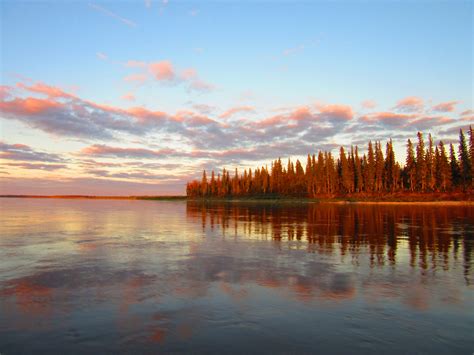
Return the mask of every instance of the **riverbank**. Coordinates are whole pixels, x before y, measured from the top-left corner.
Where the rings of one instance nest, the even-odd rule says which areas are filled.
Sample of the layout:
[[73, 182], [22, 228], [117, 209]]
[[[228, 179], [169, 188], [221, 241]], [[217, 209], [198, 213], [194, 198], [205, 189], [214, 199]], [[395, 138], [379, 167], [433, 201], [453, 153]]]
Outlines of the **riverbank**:
[[176, 196], [101, 196], [79, 195], [0, 195], [0, 198], [32, 198], [55, 199], [80, 199], [103, 200], [147, 200], [170, 201], [190, 201], [211, 203], [212, 202], [251, 203], [272, 203], [276, 204], [299, 203], [323, 203], [346, 204], [412, 204], [435, 205], [474, 205], [474, 192], [454, 192], [452, 193], [399, 193], [375, 195], [371, 194], [337, 195], [326, 195], [315, 198], [279, 196], [249, 196], [227, 197], [217, 197], [203, 198], [189, 197], [180, 195]]
[[0, 198], [33, 198], [56, 199], [82, 199], [105, 200], [185, 200], [188, 198], [185, 196], [124, 196], [101, 196], [79, 195], [0, 195]]
[[371, 194], [343, 195], [325, 195], [314, 198], [277, 196], [269, 198], [264, 196], [248, 196], [230, 197], [192, 198], [187, 200], [207, 202], [241, 202], [264, 203], [325, 203], [348, 204], [399, 204], [456, 205], [474, 204], [474, 193], [470, 192], [455, 192], [453, 193], [399, 193], [376, 195]]

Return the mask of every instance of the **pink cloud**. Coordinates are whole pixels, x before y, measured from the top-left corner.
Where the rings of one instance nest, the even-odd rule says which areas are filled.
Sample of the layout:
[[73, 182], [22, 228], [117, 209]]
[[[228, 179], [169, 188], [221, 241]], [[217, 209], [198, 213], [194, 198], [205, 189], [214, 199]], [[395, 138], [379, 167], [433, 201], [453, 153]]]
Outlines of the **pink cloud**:
[[17, 86], [24, 90], [36, 93], [45, 95], [51, 98], [64, 98], [73, 97], [74, 95], [67, 93], [61, 89], [39, 82], [35, 84], [34, 85], [28, 86], [22, 83], [18, 83]]
[[10, 160], [17, 161], [26, 162], [24, 161], [32, 162], [30, 161], [39, 162], [53, 162], [55, 163], [64, 161], [60, 155], [37, 151], [33, 149], [27, 145], [23, 144], [11, 144], [5, 143], [0, 141], [0, 159]]
[[445, 116], [436, 116], [432, 117], [428, 116], [429, 117], [423, 117], [413, 120], [407, 124], [411, 127], [416, 127], [417, 130], [422, 130], [429, 129], [436, 126], [439, 126], [453, 122], [453, 119], [450, 118]]
[[318, 104], [316, 106], [321, 114], [325, 116], [325, 118], [340, 120], [351, 120], [354, 115], [353, 108], [347, 105], [333, 104], [327, 105], [322, 105]]
[[189, 86], [189, 90], [193, 90], [202, 92], [206, 92], [211, 91], [215, 89], [215, 86], [200, 79], [195, 79], [191, 81]]
[[250, 106], [242, 106], [238, 107], [235, 107], [228, 110], [223, 113], [218, 117], [222, 118], [228, 118], [239, 112], [254, 112], [255, 110], [255, 108]]
[[125, 77], [124, 76], [124, 81], [131, 82], [136, 82], [141, 83], [147, 80], [147, 76], [144, 74], [136, 73], [138, 74], [132, 74]]
[[197, 77], [197, 73], [195, 69], [191, 68], [187, 68], [182, 71], [181, 76], [184, 80], [189, 80], [193, 79]]
[[366, 109], [371, 109], [376, 107], [377, 105], [375, 101], [371, 100], [366, 100], [361, 103], [361, 106]]
[[134, 94], [132, 93], [128, 93], [126, 94], [122, 96], [121, 95], [121, 99], [122, 99], [126, 101], [135, 101], [135, 97], [136, 98]]
[[215, 86], [201, 79], [194, 68], [186, 68], [179, 73], [175, 68], [172, 62], [168, 60], [148, 63], [133, 60], [129, 60], [125, 65], [126, 67], [133, 68], [139, 68], [143, 71], [129, 75], [124, 78], [125, 81], [134, 82], [143, 82], [149, 78], [161, 82], [165, 82], [175, 84], [186, 83], [188, 91], [195, 91], [206, 92], [215, 89]]
[[395, 107], [397, 110], [405, 112], [413, 112], [420, 111], [423, 107], [424, 103], [423, 99], [420, 98], [415, 96], [411, 96], [405, 98], [398, 101]]
[[133, 107], [128, 109], [124, 110], [126, 113], [138, 119], [139, 122], [162, 121], [166, 120], [170, 118], [172, 119], [173, 118], [164, 112], [158, 111], [153, 111], [146, 109], [142, 107]]
[[361, 121], [369, 123], [376, 123], [380, 122], [386, 124], [390, 126], [402, 126], [411, 120], [418, 117], [416, 114], [405, 114], [389, 112], [376, 112], [378, 113], [369, 114], [361, 117]]
[[136, 68], [134, 67], [144, 68], [148, 65], [144, 62], [142, 61], [130, 60], [125, 63], [126, 68], [127, 67], [131, 67]]
[[12, 89], [11, 87], [4, 85], [0, 85], [0, 99], [3, 100], [10, 96]]
[[18, 167], [19, 168], [29, 170], [39, 170], [50, 171], [54, 171], [67, 168], [67, 165], [63, 164], [52, 164], [32, 163], [21, 162], [17, 163], [7, 163], [8, 166]]
[[470, 115], [474, 114], [474, 110], [470, 109], [464, 111], [459, 115], [463, 116]]
[[457, 101], [451, 101], [447, 102], [441, 103], [432, 107], [434, 111], [443, 112], [452, 112], [455, 110], [455, 106], [460, 102]]
[[175, 153], [175, 151], [171, 149], [154, 150], [143, 148], [128, 148], [114, 147], [100, 144], [96, 144], [85, 148], [81, 150], [81, 154], [92, 156], [110, 156], [126, 158], [150, 158], [165, 157], [171, 154]]
[[151, 74], [156, 80], [161, 81], [173, 81], [176, 77], [176, 76], [172, 63], [169, 61], [165, 60], [165, 61], [156, 62], [148, 64], [148, 69]]
[[54, 101], [45, 99], [39, 99], [30, 97], [25, 99], [18, 98], [8, 101], [0, 101], [0, 110], [5, 113], [8, 113], [20, 115], [34, 115], [44, 113], [53, 109], [56, 109], [62, 105]]

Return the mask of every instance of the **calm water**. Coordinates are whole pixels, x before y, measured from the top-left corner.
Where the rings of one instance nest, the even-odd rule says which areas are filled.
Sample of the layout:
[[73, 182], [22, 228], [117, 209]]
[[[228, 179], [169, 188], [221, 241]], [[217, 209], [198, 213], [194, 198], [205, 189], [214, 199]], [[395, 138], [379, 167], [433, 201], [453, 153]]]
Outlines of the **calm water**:
[[0, 199], [0, 353], [5, 355], [21, 352], [107, 352], [150, 353], [163, 352], [342, 353], [407, 353], [472, 354], [474, 350], [474, 207], [352, 206], [324, 205], [213, 204], [178, 202], [86, 200]]

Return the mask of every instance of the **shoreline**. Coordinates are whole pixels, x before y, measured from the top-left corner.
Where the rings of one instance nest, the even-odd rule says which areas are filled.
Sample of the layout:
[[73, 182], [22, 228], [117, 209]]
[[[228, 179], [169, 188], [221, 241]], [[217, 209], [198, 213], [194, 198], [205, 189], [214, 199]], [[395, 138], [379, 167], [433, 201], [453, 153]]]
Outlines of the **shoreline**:
[[348, 205], [355, 204], [390, 205], [417, 205], [456, 206], [465, 205], [469, 206], [474, 205], [474, 195], [469, 193], [441, 194], [435, 194], [411, 195], [396, 195], [374, 196], [349, 196], [345, 197], [341, 196], [333, 197], [311, 198], [293, 198], [289, 197], [275, 198], [250, 197], [228, 198], [198, 198], [179, 195], [175, 196], [102, 196], [80, 195], [0, 195], [0, 198], [22, 198], [45, 199], [76, 199], [99, 200], [138, 200], [161, 201], [187, 201], [201, 203], [256, 203], [279, 204], [303, 204], [310, 203], [333, 204]]

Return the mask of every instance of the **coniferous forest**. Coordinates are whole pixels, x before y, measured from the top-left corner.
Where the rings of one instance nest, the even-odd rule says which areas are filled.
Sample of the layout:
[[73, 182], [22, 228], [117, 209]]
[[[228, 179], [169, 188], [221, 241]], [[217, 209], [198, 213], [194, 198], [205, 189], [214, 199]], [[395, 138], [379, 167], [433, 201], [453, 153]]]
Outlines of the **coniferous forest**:
[[461, 129], [459, 135], [459, 142], [456, 146], [452, 144], [446, 145], [440, 140], [436, 145], [429, 133], [426, 143], [422, 133], [418, 132], [416, 142], [407, 141], [405, 163], [396, 162], [391, 138], [384, 146], [379, 142], [368, 142], [367, 153], [361, 155], [357, 146], [353, 146], [347, 151], [341, 146], [337, 157], [326, 151], [319, 151], [317, 155], [308, 155], [305, 165], [298, 160], [294, 163], [290, 160], [284, 165], [280, 158], [272, 162], [270, 168], [264, 167], [246, 170], [239, 174], [237, 168], [233, 174], [224, 168], [221, 175], [211, 171], [210, 177], [204, 170], [201, 181], [195, 180], [187, 184], [187, 197], [234, 197], [238, 196], [273, 197], [309, 197], [363, 194], [387, 194], [401, 192], [414, 193], [468, 191], [474, 190], [474, 140], [472, 127], [469, 127], [469, 142]]

